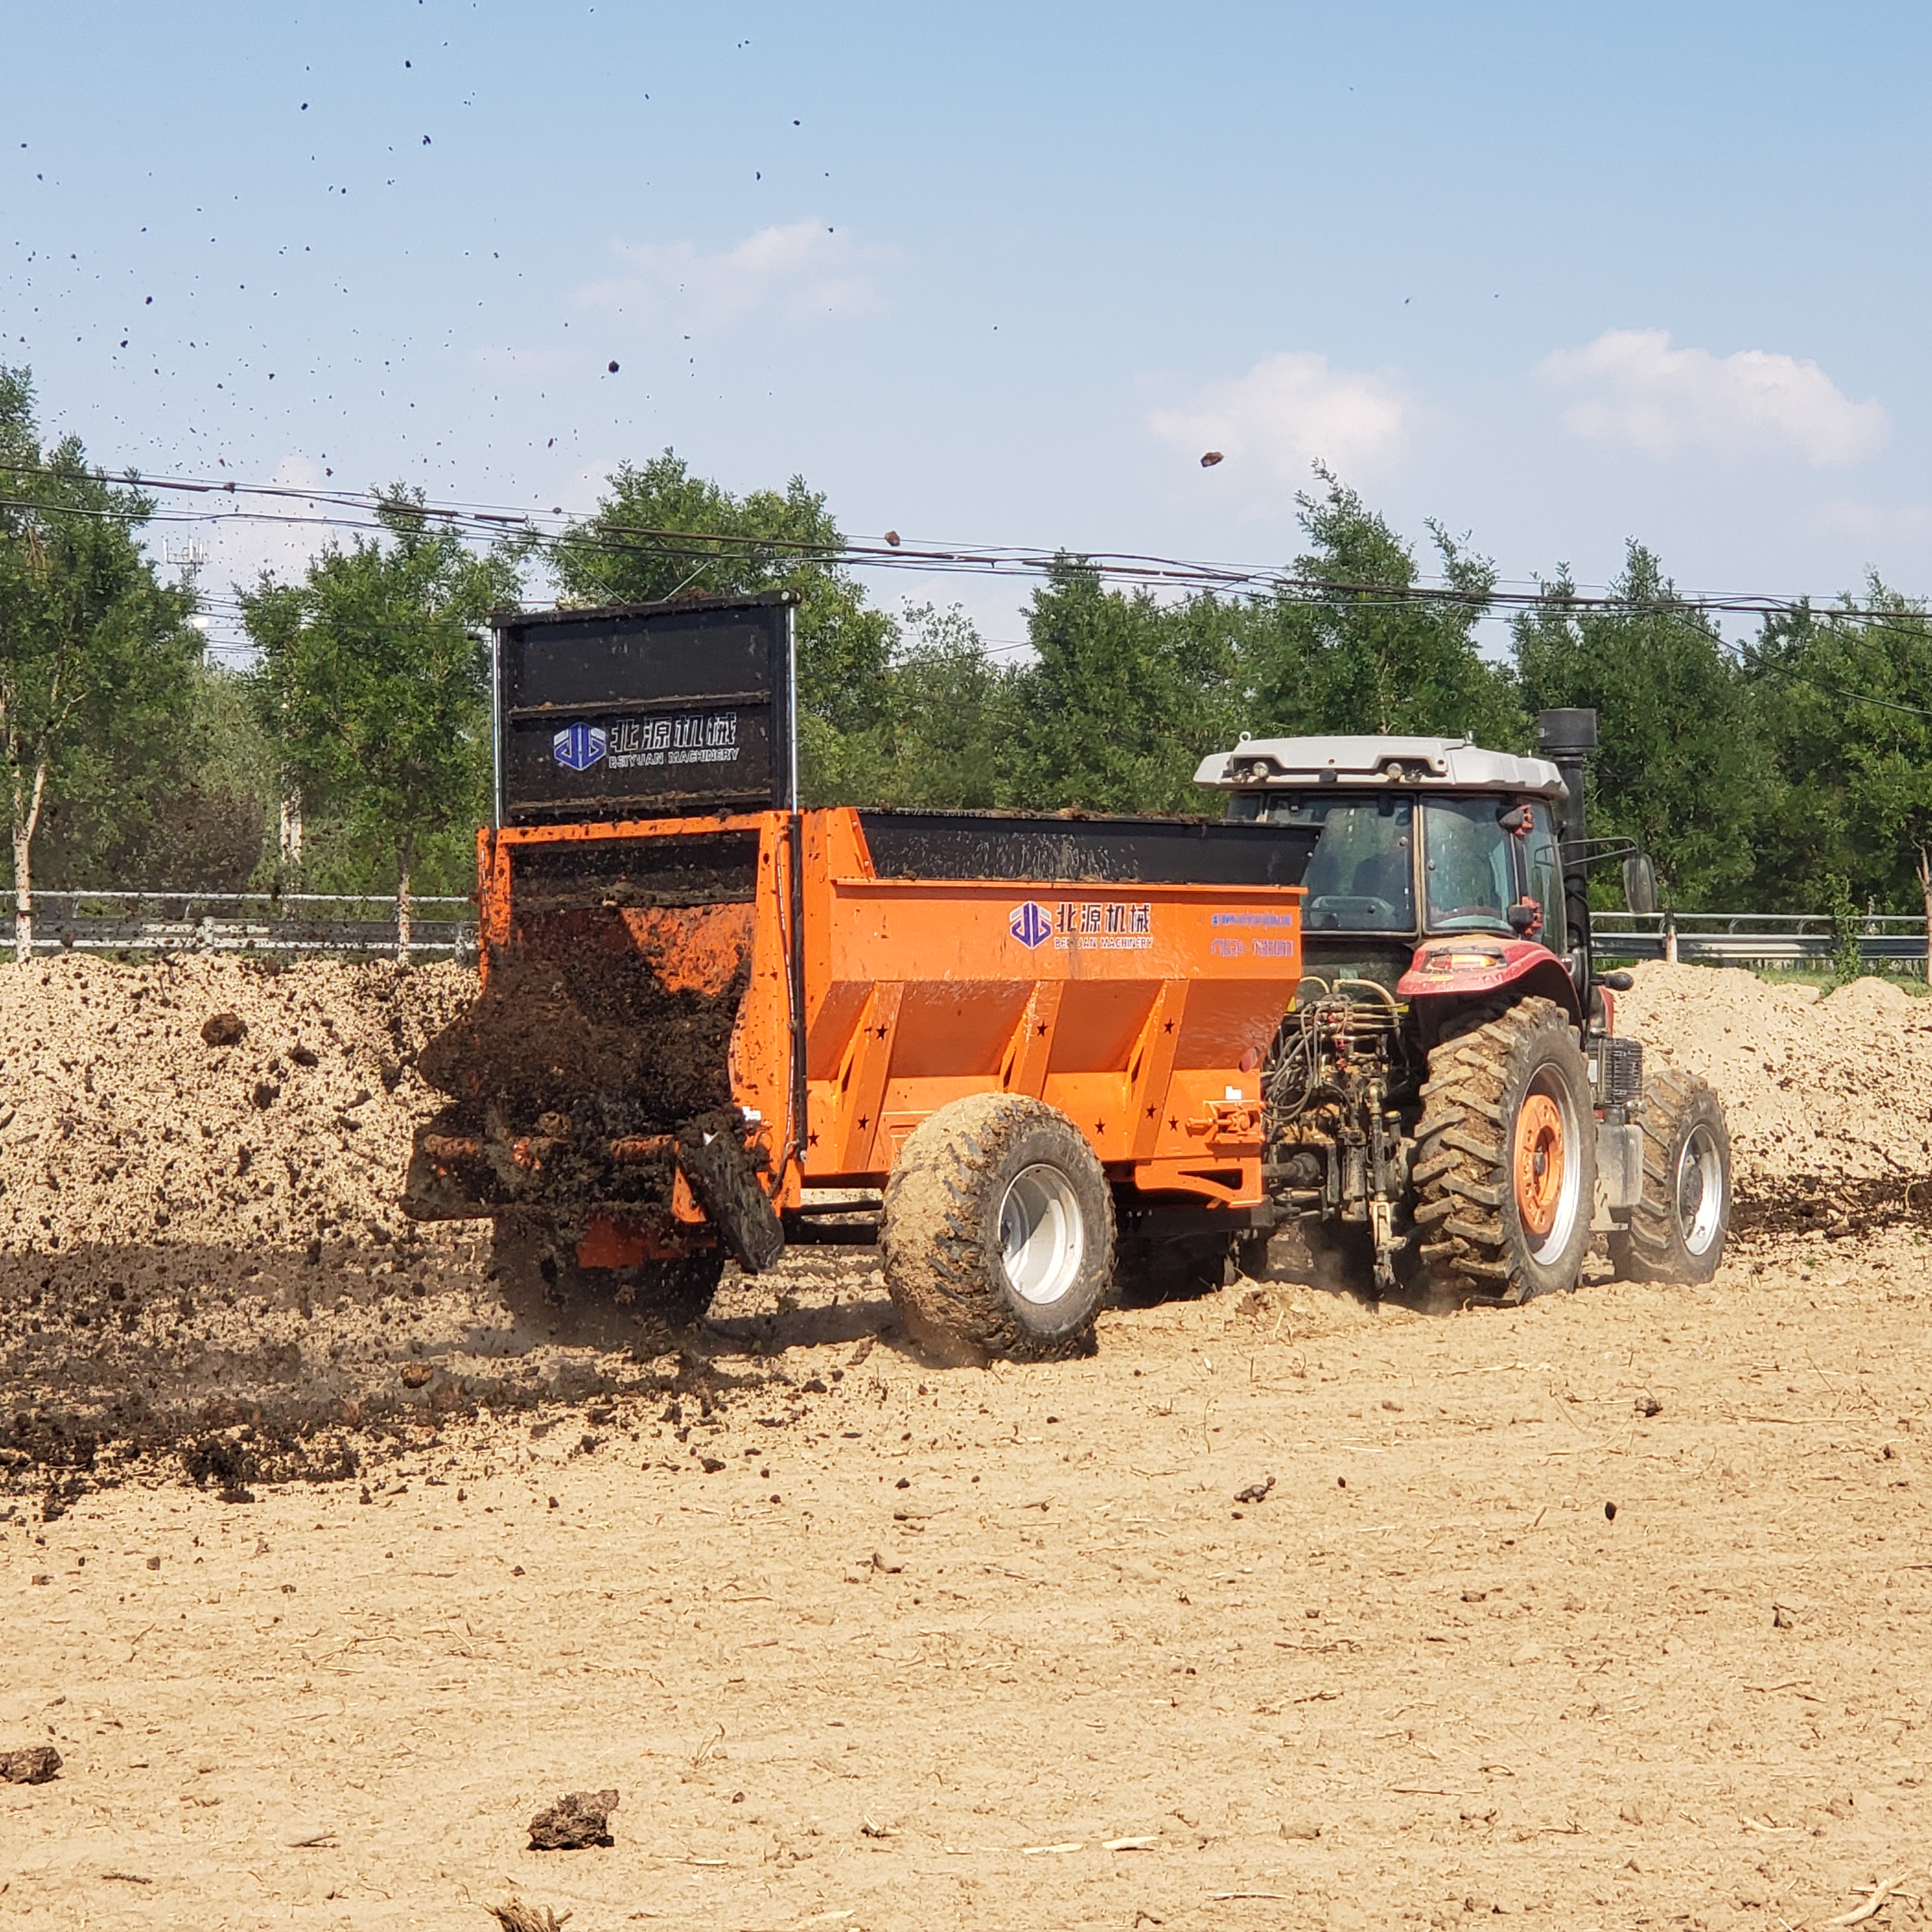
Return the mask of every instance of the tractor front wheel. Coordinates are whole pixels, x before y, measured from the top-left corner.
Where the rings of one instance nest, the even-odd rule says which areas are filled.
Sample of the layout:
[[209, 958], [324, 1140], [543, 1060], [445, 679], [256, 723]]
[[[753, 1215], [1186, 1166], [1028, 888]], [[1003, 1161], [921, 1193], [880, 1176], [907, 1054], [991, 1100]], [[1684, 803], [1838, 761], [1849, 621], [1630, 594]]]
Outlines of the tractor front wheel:
[[1595, 1124], [1586, 1064], [1567, 1013], [1552, 1001], [1534, 998], [1431, 1052], [1412, 1172], [1420, 1256], [1428, 1286], [1456, 1296], [1514, 1305], [1538, 1294], [1575, 1287], [1588, 1244], [1595, 1190]]
[[1610, 1234], [1610, 1257], [1623, 1279], [1685, 1286], [1706, 1282], [1715, 1275], [1724, 1250], [1731, 1211], [1731, 1156], [1726, 1126], [1718, 1097], [1702, 1079], [1670, 1069], [1648, 1074], [1639, 1121], [1644, 1144], [1642, 1195], [1626, 1228]]

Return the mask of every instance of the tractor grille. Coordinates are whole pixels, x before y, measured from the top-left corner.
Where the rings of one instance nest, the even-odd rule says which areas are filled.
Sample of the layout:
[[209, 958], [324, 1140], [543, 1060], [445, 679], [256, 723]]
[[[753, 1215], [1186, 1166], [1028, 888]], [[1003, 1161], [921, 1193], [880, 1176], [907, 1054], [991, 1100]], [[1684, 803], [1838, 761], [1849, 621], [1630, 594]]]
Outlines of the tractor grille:
[[1606, 1036], [1594, 1043], [1590, 1053], [1590, 1072], [1598, 1106], [1635, 1103], [1640, 1100], [1642, 1085], [1643, 1047], [1640, 1042]]

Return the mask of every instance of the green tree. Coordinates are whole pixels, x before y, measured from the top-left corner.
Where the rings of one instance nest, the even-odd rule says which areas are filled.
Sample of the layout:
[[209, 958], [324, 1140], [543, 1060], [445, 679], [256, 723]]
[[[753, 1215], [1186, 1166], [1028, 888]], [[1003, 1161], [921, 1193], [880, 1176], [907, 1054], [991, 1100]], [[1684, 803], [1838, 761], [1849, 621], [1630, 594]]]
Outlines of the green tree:
[[1754, 698], [1768, 769], [1777, 778], [1775, 808], [1765, 812], [1758, 838], [1758, 895], [1770, 904], [1810, 910], [1831, 901], [1834, 890], [1894, 912], [1920, 912], [1925, 898], [1918, 878], [1920, 856], [1932, 843], [1932, 624], [1922, 604], [1890, 590], [1874, 575], [1861, 598], [1822, 611], [1808, 606], [1768, 618], [1747, 654], [1744, 681]]
[[1599, 748], [1588, 768], [1592, 836], [1630, 837], [1653, 856], [1670, 903], [1682, 909], [1713, 909], [1743, 891], [1754, 872], [1754, 842], [1764, 802], [1762, 766], [1750, 686], [1709, 615], [1684, 608], [1654, 554], [1633, 540], [1606, 608], [1565, 608], [1574, 590], [1566, 570], [1544, 586], [1546, 601], [1515, 620], [1513, 644], [1521, 688], [1527, 707], [1589, 706], [1598, 712]]
[[1006, 802], [1015, 719], [1014, 674], [992, 656], [976, 631], [958, 606], [943, 612], [928, 604], [908, 609], [888, 674], [886, 740], [878, 802], [934, 808], [990, 808]]
[[399, 485], [386, 497], [380, 514], [388, 538], [328, 544], [298, 583], [280, 584], [268, 572], [242, 598], [245, 628], [260, 655], [250, 682], [258, 715], [304, 810], [338, 822], [350, 836], [388, 854], [398, 908], [398, 952], [409, 951], [412, 875], [426, 838], [472, 827], [486, 814], [490, 762], [488, 656], [479, 628], [488, 611], [514, 601], [519, 590], [514, 559], [501, 550], [480, 556], [422, 508], [422, 494]]
[[1310, 548], [1292, 566], [1296, 578], [1328, 587], [1312, 592], [1296, 585], [1238, 606], [1236, 627], [1243, 726], [1258, 735], [1383, 734], [1463, 736], [1495, 749], [1523, 746], [1527, 728], [1508, 668], [1482, 656], [1475, 635], [1494, 584], [1493, 566], [1432, 521], [1428, 526], [1449, 595], [1438, 599], [1417, 595], [1418, 566], [1412, 550], [1355, 493], [1324, 470], [1324, 494], [1297, 498]]
[[1233, 652], [1229, 608], [1208, 596], [1166, 606], [1147, 593], [1106, 590], [1096, 570], [1081, 560], [1063, 556], [1031, 600], [1027, 620], [1034, 658], [1012, 675], [1011, 802], [1033, 809], [1073, 807], [1108, 812], [1208, 812], [1219, 805], [1191, 783], [1199, 758], [1234, 739]]
[[177, 708], [200, 653], [200, 640], [188, 622], [195, 601], [190, 585], [164, 585], [134, 535], [153, 513], [152, 500], [88, 468], [80, 440], [70, 437], [44, 451], [40, 445], [29, 372], [0, 368], [0, 454], [8, 485], [0, 497], [0, 779], [10, 838], [17, 959], [32, 956], [34, 842], [50, 801], [102, 742], [135, 734]]
[[845, 540], [820, 495], [795, 476], [782, 493], [764, 489], [736, 497], [713, 482], [691, 475], [684, 461], [670, 450], [641, 466], [621, 465], [591, 517], [571, 525], [550, 553], [551, 566], [566, 596], [579, 602], [654, 602], [682, 595], [737, 595], [788, 588], [800, 598], [796, 618], [801, 787], [809, 804], [865, 801], [880, 783], [894, 626], [888, 616], [868, 607], [861, 587], [836, 560]]
[[36, 875], [50, 886], [239, 891], [254, 884], [277, 796], [275, 756], [261, 730], [243, 677], [205, 660], [193, 666], [176, 703], [166, 710], [110, 719], [103, 730], [74, 746], [64, 764], [60, 787], [44, 810], [35, 859]]

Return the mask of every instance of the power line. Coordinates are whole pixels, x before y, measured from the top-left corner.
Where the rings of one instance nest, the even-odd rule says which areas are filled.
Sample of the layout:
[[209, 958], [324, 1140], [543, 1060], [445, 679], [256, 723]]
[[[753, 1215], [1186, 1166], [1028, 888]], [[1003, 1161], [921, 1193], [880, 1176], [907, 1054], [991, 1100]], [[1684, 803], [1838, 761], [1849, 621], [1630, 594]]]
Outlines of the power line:
[[[707, 566], [737, 557], [771, 563], [782, 557], [830, 568], [1043, 578], [1070, 569], [1138, 586], [1270, 596], [1286, 602], [1361, 610], [1444, 608], [1483, 616], [1559, 615], [1803, 616], [1859, 622], [1905, 634], [1899, 609], [1864, 608], [1847, 601], [1820, 608], [1811, 597], [1746, 592], [1632, 599], [1610, 590], [1587, 594], [1571, 586], [1516, 590], [1503, 585], [1394, 584], [1301, 575], [1281, 569], [1127, 552], [1076, 552], [1041, 547], [845, 542], [835, 545], [790, 538], [692, 531], [564, 517], [560, 508], [546, 512], [457, 501], [431, 502], [302, 485], [245, 482], [238, 478], [162, 478], [129, 470], [119, 477], [49, 470], [44, 465], [0, 462], [0, 472], [99, 482], [118, 488], [323, 505], [331, 514], [240, 508], [175, 512], [152, 507], [59, 504], [15, 496], [0, 497], [0, 508], [140, 523], [239, 523], [370, 532], [390, 528], [398, 515], [476, 538], [527, 538], [543, 548], [611, 556], [644, 555]], [[1923, 716], [1922, 710], [1819, 686], [1829, 694]], [[1772, 675], [1799, 676], [1758, 662], [1748, 667]]]

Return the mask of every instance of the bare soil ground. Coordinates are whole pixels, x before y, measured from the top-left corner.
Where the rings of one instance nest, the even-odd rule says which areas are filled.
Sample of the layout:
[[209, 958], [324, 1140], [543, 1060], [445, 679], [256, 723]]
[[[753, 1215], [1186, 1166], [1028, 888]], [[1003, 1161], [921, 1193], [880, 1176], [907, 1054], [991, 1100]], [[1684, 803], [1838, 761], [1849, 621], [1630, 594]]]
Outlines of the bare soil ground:
[[[161, 1124], [190, 1130], [202, 1004], [236, 1005], [219, 978], [181, 982], [182, 1115], [145, 1087], [146, 1060], [95, 1054], [96, 1110], [59, 1102], [58, 1060], [88, 1064], [79, 996], [31, 1060], [0, 989], [0, 1047], [20, 1110], [71, 1105], [74, 1134], [14, 1144], [4, 1178], [34, 1204], [0, 1255], [0, 1751], [51, 1742], [65, 1762], [52, 1783], [0, 1786], [0, 1913], [28, 1925], [481, 1927], [513, 1894], [592, 1932], [655, 1922], [733, 1928], [1462, 1926], [1532, 1913], [1562, 1926], [1820, 1927], [1895, 1877], [1879, 1927], [1927, 1918], [1932, 1597], [1924, 1204], [1854, 1156], [1931, 1060], [1910, 1014], [1832, 1017], [1873, 1066], [1868, 1097], [1791, 1105], [1808, 1138], [1780, 1175], [1774, 1104], [1740, 1116], [1760, 1222], [1708, 1288], [1590, 1282], [1524, 1309], [1426, 1318], [1282, 1280], [1105, 1318], [1096, 1358], [1030, 1368], [938, 1369], [905, 1348], [872, 1266], [822, 1251], [724, 1289], [712, 1322], [676, 1354], [495, 1280], [473, 1234], [413, 1240], [387, 1222], [368, 1133], [400, 1146], [428, 1094], [356, 1073], [360, 1036], [275, 1154], [326, 1154], [320, 1190], [253, 1203], [287, 1230], [224, 1240], [220, 1214], [184, 1186], [167, 1225], [64, 1226], [52, 1202], [78, 1191], [60, 1148], [121, 1133], [140, 1187]], [[530, 1852], [528, 1821], [566, 1791], [619, 1790], [610, 1848]], [[1840, 1151], [1808, 1232], [1779, 1220], [1823, 1129]], [[256, 1136], [304, 1088], [290, 1070], [276, 1105], [205, 1117]], [[250, 1036], [291, 1070], [278, 984]], [[1681, 1017], [1670, 1052], [1690, 1061], [1724, 1034]], [[1780, 1066], [1806, 1048], [1802, 1014], [1777, 1037]]]

